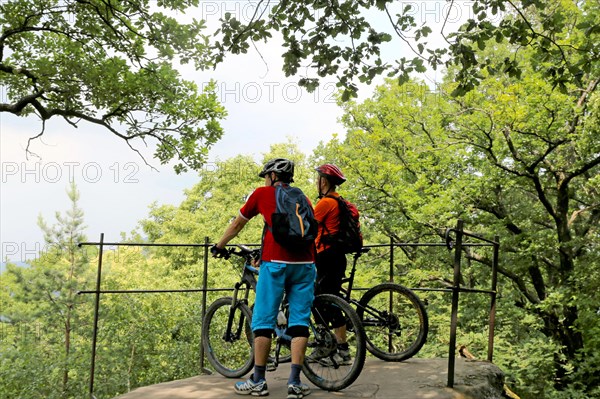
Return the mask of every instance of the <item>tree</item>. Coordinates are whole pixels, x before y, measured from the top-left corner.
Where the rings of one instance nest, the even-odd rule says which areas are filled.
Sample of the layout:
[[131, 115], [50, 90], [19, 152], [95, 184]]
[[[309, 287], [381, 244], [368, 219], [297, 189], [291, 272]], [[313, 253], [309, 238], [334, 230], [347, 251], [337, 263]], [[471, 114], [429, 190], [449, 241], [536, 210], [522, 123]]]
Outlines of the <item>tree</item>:
[[[597, 62], [600, 55], [600, 10], [597, 1], [547, 0], [473, 0], [470, 15], [458, 32], [445, 32], [448, 16], [466, 3], [448, 1], [442, 9], [445, 13], [443, 23], [439, 25], [439, 33], [447, 43], [447, 48], [433, 48], [427, 41], [436, 26], [420, 25], [414, 16], [420, 12], [414, 9], [416, 4], [397, 2], [392, 0], [330, 1], [313, 0], [305, 1], [292, 0], [279, 2], [266, 13], [268, 1], [260, 0], [257, 6], [257, 11], [248, 23], [243, 23], [227, 13], [221, 22], [220, 39], [215, 46], [215, 61], [220, 62], [227, 53], [247, 53], [251, 42], [271, 40], [275, 32], [280, 33], [283, 40], [283, 70], [287, 76], [300, 75], [299, 84], [313, 90], [321, 78], [334, 75], [343, 91], [342, 99], [347, 100], [357, 94], [356, 80], [370, 84], [376, 76], [383, 75], [396, 78], [403, 84], [415, 72], [424, 72], [428, 66], [434, 69], [445, 67], [459, 68], [455, 77], [459, 83], [452, 94], [462, 95], [476, 87], [484, 78], [484, 70], [489, 74], [520, 76], [523, 66], [517, 57], [510, 55], [500, 60], [483, 57], [478, 52], [489, 46], [491, 41], [509, 43], [517, 47], [531, 48], [535, 54], [526, 62], [533, 62], [552, 84], [564, 90], [569, 82], [584, 90], [591, 88], [580, 78], [587, 74], [597, 75]], [[386, 45], [394, 40], [412, 51], [413, 57], [399, 57], [393, 62], [386, 61], [381, 52]], [[304, 76], [300, 73], [308, 66], [316, 73]], [[468, 10], [459, 9], [458, 13], [467, 14]], [[577, 37], [576, 42], [564, 39]]]
[[[598, 293], [590, 284], [599, 280], [593, 266], [598, 261], [600, 208], [600, 143], [598, 131], [599, 97], [597, 91], [581, 91], [576, 84], [566, 84], [566, 92], [557, 91], [542, 69], [524, 66], [537, 56], [535, 50], [522, 49], [519, 54], [523, 71], [520, 77], [486, 75], [476, 90], [458, 98], [450, 96], [459, 84], [454, 78], [459, 71], [451, 71], [437, 93], [430, 91], [425, 84], [414, 82], [400, 87], [390, 81], [362, 104], [346, 103], [344, 121], [349, 130], [345, 142], [331, 145], [343, 166], [359, 178], [357, 190], [362, 199], [366, 215], [383, 222], [375, 226], [393, 236], [413, 238], [438, 235], [441, 226], [452, 226], [457, 218], [463, 218], [471, 230], [491, 236], [501, 234], [502, 260], [499, 271], [505, 280], [510, 282], [512, 294], [508, 295], [513, 305], [538, 321], [538, 329], [554, 346], [548, 349], [554, 354], [551, 381], [567, 398], [576, 393], [597, 394], [598, 381], [592, 371], [597, 369], [597, 325], [589, 322], [597, 310]], [[482, 55], [496, 62], [515, 51], [512, 46], [486, 44], [490, 47]], [[470, 261], [490, 266], [490, 256], [471, 249], [465, 254]], [[531, 387], [547, 390], [531, 378]], [[594, 76], [583, 76], [583, 82], [593, 82]], [[517, 325], [511, 334], [518, 338]]]
[[82, 126], [82, 121], [101, 127], [123, 140], [143, 158], [136, 145], [151, 143], [155, 145], [154, 156], [162, 164], [176, 159], [175, 172], [199, 168], [205, 160], [208, 149], [223, 135], [219, 122], [227, 113], [218, 102], [212, 85], [200, 94], [195, 83], [182, 79], [174, 66], [174, 62], [193, 63], [198, 70], [208, 67], [207, 52], [208, 38], [202, 34], [203, 21], [194, 21], [188, 24], [179, 23], [169, 12], [184, 12], [187, 7], [197, 4], [197, 0], [163, 1], [156, 8], [151, 0], [125, 2], [67, 0], [11, 0], [0, 3], [0, 83], [5, 89], [6, 102], [0, 103], [0, 111], [22, 116], [36, 115], [41, 121], [41, 131], [29, 139], [26, 151], [28, 155], [31, 142], [45, 133], [46, 121], [60, 117], [74, 127]]
[[[50, 226], [40, 217], [39, 224], [44, 233], [46, 244], [39, 257], [26, 266], [9, 265], [0, 277], [1, 322], [0, 347], [0, 390], [4, 397], [50, 398], [54, 399], [81, 398], [88, 390], [92, 341], [93, 295], [78, 292], [94, 289], [98, 253], [90, 246], [79, 248], [78, 243], [84, 241], [83, 211], [77, 206], [79, 195], [73, 183], [68, 192], [71, 206], [64, 214], [56, 213], [56, 223]], [[200, 304], [197, 293], [157, 293], [145, 294], [102, 294], [97, 345], [94, 394], [98, 397], [113, 397], [137, 387], [197, 375], [199, 346]], [[134, 247], [105, 248], [103, 259], [102, 290], [125, 290], [197, 288], [200, 284], [197, 265], [191, 264], [184, 270], [174, 270], [165, 259]]]
[[[505, 274], [521, 292], [523, 298], [515, 301], [516, 306], [526, 307], [543, 321], [542, 332], [558, 344], [559, 350], [555, 356], [556, 367], [555, 383], [557, 388], [564, 389], [582, 379], [592, 390], [600, 381], [588, 374], [587, 355], [594, 348], [585, 342], [592, 327], [581, 323], [582, 316], [595, 310], [579, 298], [582, 291], [595, 298], [589, 286], [580, 279], [587, 274], [587, 268], [596, 261], [597, 227], [600, 220], [600, 193], [597, 182], [600, 177], [600, 145], [597, 119], [600, 115], [598, 106], [597, 77], [589, 74], [580, 77], [580, 82], [566, 82], [563, 91], [555, 90], [555, 82], [548, 81], [545, 71], [523, 66], [521, 79], [483, 79], [476, 90], [457, 103], [460, 111], [454, 126], [447, 126], [451, 137], [480, 157], [472, 160], [471, 166], [485, 178], [471, 188], [480, 192], [467, 191], [473, 200], [472, 206], [478, 222], [505, 231], [504, 246], [508, 259], [516, 259]], [[536, 58], [536, 52], [524, 50], [522, 58]]]
[[[88, 359], [74, 355], [74, 329], [82, 327], [85, 316], [85, 302], [76, 294], [79, 290], [87, 288], [94, 278], [87, 254], [78, 248], [78, 243], [85, 241], [83, 219], [83, 212], [78, 206], [79, 194], [73, 182], [67, 193], [71, 202], [71, 207], [64, 216], [56, 212], [56, 224], [49, 227], [40, 215], [38, 224], [43, 231], [46, 245], [39, 258], [32, 261], [30, 267], [21, 267], [9, 265], [2, 277], [9, 300], [3, 311], [3, 315], [18, 334], [14, 335], [14, 343], [6, 348], [7, 359], [14, 359], [15, 364], [29, 363], [31, 367], [19, 368], [4, 363], [2, 372], [6, 377], [3, 381], [11, 381], [12, 387], [4, 387], [8, 395], [47, 398], [63, 398], [72, 397], [82, 390], [82, 380], [77, 378], [73, 382], [70, 376], [72, 371], [78, 369], [77, 364]], [[25, 339], [26, 334], [36, 334], [36, 340]]]

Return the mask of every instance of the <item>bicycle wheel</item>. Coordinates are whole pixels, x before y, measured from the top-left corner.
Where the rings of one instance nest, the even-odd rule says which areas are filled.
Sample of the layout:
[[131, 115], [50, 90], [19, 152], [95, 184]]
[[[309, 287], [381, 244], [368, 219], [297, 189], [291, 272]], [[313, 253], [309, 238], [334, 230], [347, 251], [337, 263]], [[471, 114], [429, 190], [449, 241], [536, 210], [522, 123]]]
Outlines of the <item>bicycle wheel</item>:
[[[311, 331], [312, 335], [309, 339], [306, 357], [303, 366], [303, 371], [308, 380], [323, 390], [336, 391], [346, 388], [357, 379], [364, 365], [366, 353], [365, 335], [355, 310], [345, 300], [333, 295], [323, 294], [315, 297], [311, 314]], [[340, 315], [346, 323], [346, 334], [349, 347], [348, 355], [346, 359], [341, 358], [335, 333], [332, 323], [338, 324], [331, 315], [335, 313]]]
[[247, 305], [243, 303], [237, 303], [235, 307], [230, 332], [226, 331], [233, 299], [229, 296], [218, 299], [209, 306], [204, 317], [202, 327], [202, 340], [204, 351], [209, 362], [219, 374], [229, 378], [238, 378], [248, 373], [254, 367], [253, 336], [250, 325], [252, 314]]
[[387, 361], [401, 361], [411, 358], [421, 349], [426, 340], [428, 332], [428, 318], [425, 307], [422, 302], [413, 291], [398, 284], [392, 283], [383, 283], [368, 290], [362, 297], [357, 306], [357, 311], [365, 331], [367, 348], [374, 356]]

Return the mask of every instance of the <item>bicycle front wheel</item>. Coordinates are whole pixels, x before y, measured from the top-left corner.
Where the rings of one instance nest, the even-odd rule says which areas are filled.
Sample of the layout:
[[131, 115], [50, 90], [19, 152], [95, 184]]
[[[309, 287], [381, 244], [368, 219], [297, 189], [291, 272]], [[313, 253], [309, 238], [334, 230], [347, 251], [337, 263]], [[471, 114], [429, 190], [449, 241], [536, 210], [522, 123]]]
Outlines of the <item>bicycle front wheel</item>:
[[367, 348], [374, 356], [387, 361], [401, 361], [411, 358], [421, 349], [426, 340], [428, 332], [428, 316], [424, 305], [415, 293], [409, 289], [396, 283], [383, 283], [370, 289], [362, 296], [357, 307], [357, 311], [365, 331]]
[[[356, 311], [345, 301], [339, 297], [327, 294], [315, 296], [311, 313], [311, 323], [310, 327], [312, 335], [309, 339], [306, 357], [303, 366], [303, 371], [308, 380], [323, 390], [338, 391], [351, 385], [358, 377], [364, 365], [366, 354], [365, 334]], [[336, 334], [340, 336], [340, 328], [345, 328], [345, 334], [348, 345], [348, 350], [340, 348]], [[340, 319], [343, 327], [333, 327], [340, 325]]]
[[224, 297], [218, 299], [209, 306], [204, 317], [202, 327], [202, 340], [204, 351], [209, 362], [218, 373], [229, 378], [238, 378], [248, 373], [254, 367], [253, 336], [250, 325], [252, 313], [246, 304], [239, 302], [232, 308], [232, 297]]

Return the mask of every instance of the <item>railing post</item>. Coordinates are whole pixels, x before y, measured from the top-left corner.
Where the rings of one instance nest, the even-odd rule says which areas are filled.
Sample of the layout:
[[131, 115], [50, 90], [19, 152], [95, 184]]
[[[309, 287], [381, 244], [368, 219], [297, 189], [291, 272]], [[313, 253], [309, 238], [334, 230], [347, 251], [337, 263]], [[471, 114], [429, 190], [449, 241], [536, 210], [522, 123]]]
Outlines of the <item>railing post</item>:
[[[393, 283], [394, 281], [394, 252], [395, 248], [394, 244], [394, 240], [392, 236], [390, 236], [390, 255], [389, 268], [390, 266], [389, 273], [389, 281]], [[389, 314], [393, 314], [393, 306], [394, 306], [393, 302], [394, 296], [393, 298], [393, 293], [390, 289], [388, 300], [388, 310]], [[391, 333], [388, 337], [388, 351], [391, 352], [393, 351], [393, 343], [392, 336]]]
[[89, 392], [90, 398], [95, 398], [94, 393], [94, 385], [95, 365], [97, 342], [98, 323], [99, 315], [100, 295], [101, 279], [102, 267], [103, 249], [104, 233], [101, 233], [100, 237], [99, 248], [99, 254], [97, 274], [96, 285], [94, 316], [93, 328], [92, 347], [91, 362], [90, 375]]
[[[207, 286], [208, 264], [209, 242], [209, 238], [207, 235], [205, 238], [203, 270], [202, 287], [201, 314], [201, 328], [203, 322], [206, 311], [207, 299]], [[200, 332], [200, 372], [205, 373], [206, 371], [204, 366], [205, 362], [202, 334]]]
[[389, 282], [393, 282], [394, 280], [394, 241], [393, 237], [390, 236], [390, 251], [389, 270]]
[[454, 260], [454, 274], [452, 290], [451, 324], [449, 349], [448, 372], [448, 381], [447, 386], [452, 389], [454, 385], [455, 358], [456, 356], [456, 340], [457, 320], [460, 286], [460, 274], [463, 231], [463, 221], [458, 219], [456, 230], [456, 241], [454, 249], [455, 253]]
[[494, 238], [493, 250], [492, 271], [491, 296], [490, 313], [489, 326], [488, 349], [488, 353], [487, 360], [491, 362], [493, 358], [494, 342], [495, 318], [496, 313], [497, 285], [497, 274], [499, 254], [499, 237], [497, 234]]

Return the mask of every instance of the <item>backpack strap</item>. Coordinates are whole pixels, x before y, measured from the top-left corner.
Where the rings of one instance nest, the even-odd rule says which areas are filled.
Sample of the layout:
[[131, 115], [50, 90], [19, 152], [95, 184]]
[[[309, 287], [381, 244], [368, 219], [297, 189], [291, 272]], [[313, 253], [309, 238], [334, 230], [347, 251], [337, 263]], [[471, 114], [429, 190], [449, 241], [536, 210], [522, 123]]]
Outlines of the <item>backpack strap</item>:
[[[267, 230], [269, 230], [272, 234], [272, 229], [267, 223], [265, 219], [264, 224], [263, 231], [261, 237], [261, 250], [263, 249], [264, 245], [264, 241], [266, 234]], [[275, 212], [277, 212], [277, 202], [278, 190], [280, 190], [282, 185], [285, 185], [289, 186], [288, 184], [282, 183], [274, 186], [275, 190], [275, 201], [276, 205]]]
[[264, 224], [263, 231], [261, 235], [261, 252], [264, 248], [264, 242], [267, 230], [270, 230], [265, 220]]
[[[334, 235], [328, 230], [327, 225], [324, 220], [322, 224], [323, 228], [323, 232], [321, 237], [321, 241], [319, 242], [319, 246], [323, 246], [328, 243], [323, 243], [323, 237], [331, 237]], [[329, 194], [324, 196], [324, 198], [331, 198], [337, 201], [338, 211], [340, 206], [339, 201], [344, 199], [340, 195], [336, 196]], [[338, 219], [338, 223], [339, 225], [339, 221]]]

